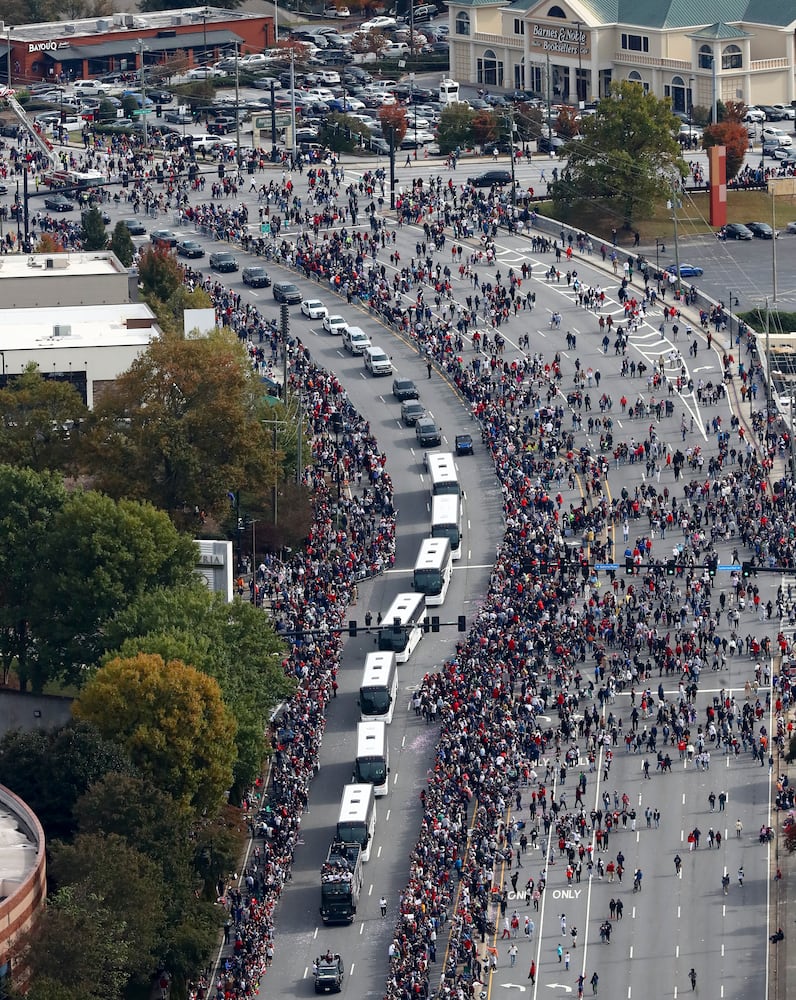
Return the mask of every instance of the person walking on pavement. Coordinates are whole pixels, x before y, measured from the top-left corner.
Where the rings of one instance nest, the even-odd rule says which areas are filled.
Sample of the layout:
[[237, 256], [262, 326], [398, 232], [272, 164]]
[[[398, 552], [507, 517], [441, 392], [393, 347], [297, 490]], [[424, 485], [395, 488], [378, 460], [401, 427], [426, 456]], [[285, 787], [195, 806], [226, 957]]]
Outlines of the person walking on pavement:
[[529, 971], [528, 978], [532, 983], [532, 985], [535, 985], [536, 967], [536, 963], [532, 958], [530, 965]]
[[510, 967], [514, 968], [515, 964], [517, 955], [519, 950], [517, 944], [513, 943], [508, 950], [508, 952], [510, 959]]
[[593, 992], [593, 996], [597, 994], [597, 990], [599, 979], [598, 975], [595, 970], [590, 980]]
[[565, 968], [568, 972], [569, 969], [570, 963], [570, 953], [568, 949], [565, 953], [564, 960]]
[[383, 894], [380, 898], [380, 909], [382, 918], [385, 918], [387, 914], [387, 898]]
[[563, 949], [560, 943], [557, 947], [557, 952], [558, 962], [561, 963], [563, 959]]
[[429, 359], [429, 361], [427, 361], [427, 367], [428, 379], [430, 380], [432, 376], [432, 363]]
[[697, 976], [694, 968], [691, 968], [689, 975], [692, 991], [695, 991], [696, 983]]
[[566, 934], [566, 915], [562, 914], [560, 918], [560, 923], [562, 937]]
[[737, 839], [741, 839], [743, 827], [740, 817], [736, 822], [735, 826]]

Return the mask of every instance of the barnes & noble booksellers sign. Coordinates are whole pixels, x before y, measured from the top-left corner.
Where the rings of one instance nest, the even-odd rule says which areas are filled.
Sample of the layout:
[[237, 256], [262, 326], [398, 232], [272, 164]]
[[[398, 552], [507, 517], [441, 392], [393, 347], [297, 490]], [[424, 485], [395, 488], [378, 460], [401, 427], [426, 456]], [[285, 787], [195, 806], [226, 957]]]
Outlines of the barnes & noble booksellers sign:
[[574, 27], [530, 22], [526, 30], [530, 37], [530, 49], [546, 53], [573, 56], [587, 57], [590, 52], [590, 34]]

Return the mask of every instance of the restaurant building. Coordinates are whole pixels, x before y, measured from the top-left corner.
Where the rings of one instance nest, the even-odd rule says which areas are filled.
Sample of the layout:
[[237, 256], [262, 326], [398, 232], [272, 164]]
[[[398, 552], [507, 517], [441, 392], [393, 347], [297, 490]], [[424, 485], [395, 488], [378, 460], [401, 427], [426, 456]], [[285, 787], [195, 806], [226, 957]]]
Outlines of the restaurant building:
[[132, 72], [140, 69], [142, 58], [146, 65], [161, 63], [176, 53], [184, 53], [190, 66], [211, 64], [225, 53], [231, 53], [238, 42], [240, 54], [259, 52], [274, 45], [274, 25], [272, 17], [211, 7], [196, 7], [143, 14], [119, 13], [102, 17], [52, 22], [15, 27], [0, 25], [0, 80], [7, 83], [10, 69], [12, 86], [19, 87], [26, 83], [51, 79], [84, 79], [97, 78], [113, 72]]

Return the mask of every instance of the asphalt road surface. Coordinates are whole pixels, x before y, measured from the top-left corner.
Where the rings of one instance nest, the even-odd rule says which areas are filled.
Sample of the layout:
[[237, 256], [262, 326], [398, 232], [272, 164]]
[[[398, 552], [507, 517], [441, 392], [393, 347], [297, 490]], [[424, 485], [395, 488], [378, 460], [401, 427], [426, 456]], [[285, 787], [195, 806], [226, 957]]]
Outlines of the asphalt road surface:
[[[771, 876], [769, 848], [758, 844], [757, 829], [768, 820], [770, 779], [767, 768], [715, 753], [708, 771], [698, 771], [675, 758], [672, 774], [656, 774], [653, 754], [651, 780], [644, 780], [641, 757], [619, 746], [607, 780], [586, 766], [587, 802], [598, 802], [604, 792], [627, 794], [638, 815], [635, 832], [629, 827], [612, 836], [605, 862], [621, 848], [627, 873], [621, 886], [596, 877], [568, 886], [556, 845], [540, 912], [521, 897], [509, 900], [508, 912], [531, 913], [536, 926], [532, 941], [518, 940], [519, 955], [513, 968], [497, 917], [498, 966], [486, 988], [492, 998], [519, 992], [551, 999], [577, 993], [577, 975], [599, 973], [599, 995], [615, 998], [677, 997], [690, 991], [689, 968], [698, 971], [698, 995], [739, 1000], [763, 994], [766, 976], [766, 903]], [[332, 946], [347, 962], [346, 997], [382, 996], [393, 920], [420, 822], [419, 795], [434, 757], [435, 731], [408, 711], [411, 692], [424, 675], [453, 653], [457, 636], [453, 627], [425, 636], [409, 662], [399, 668], [400, 699], [389, 733], [392, 759], [389, 796], [378, 801], [378, 824], [360, 909], [352, 926], [325, 929], [319, 921], [319, 869], [331, 839], [341, 792], [352, 773], [357, 713], [356, 692], [364, 658], [375, 640], [362, 634], [346, 643], [337, 698], [330, 706], [319, 775], [312, 787], [292, 880], [279, 903], [276, 959], [263, 984], [262, 996], [312, 995], [311, 963], [321, 950]], [[619, 398], [651, 400], [646, 378], [623, 378], [613, 348], [603, 354], [597, 315], [579, 307], [567, 282], [550, 284], [543, 278], [552, 258], [533, 254], [526, 238], [498, 234], [495, 264], [475, 263], [482, 280], [529, 263], [538, 304], [532, 313], [522, 312], [500, 330], [507, 339], [506, 360], [518, 356], [517, 338], [528, 332], [531, 353], [560, 354], [564, 397], [573, 384], [576, 363], [602, 376], [576, 440], [597, 450], [600, 430], [587, 431], [587, 417], [612, 417], [614, 442], [643, 440], [654, 417], [633, 421], [620, 411]], [[476, 431], [476, 455], [456, 461], [466, 496], [464, 546], [441, 617], [453, 622], [460, 613], [472, 618], [488, 584], [489, 573], [502, 532], [500, 491], [468, 410], [435, 368], [431, 380], [411, 344], [323, 288], [269, 263], [272, 276], [295, 279], [302, 289], [366, 330], [391, 356], [398, 373], [416, 379], [424, 404], [444, 431], [443, 448], [449, 448], [458, 430]], [[375, 379], [331, 337], [291, 308], [291, 331], [307, 345], [314, 358], [338, 373], [356, 407], [367, 416], [386, 456], [399, 512], [396, 568], [362, 587], [351, 618], [385, 609], [396, 593], [410, 588], [410, 571], [429, 520], [427, 483], [413, 432], [399, 423], [400, 405], [390, 396], [391, 379]], [[700, 448], [705, 464], [716, 451], [715, 435], [705, 428], [718, 415], [728, 427], [733, 400], [703, 407], [692, 392], [671, 395], [675, 414], [656, 423], [657, 436], [672, 448]], [[664, 354], [682, 350], [682, 362], [696, 382], [721, 380], [721, 357], [697, 333], [698, 356], [691, 356], [683, 329], [675, 342], [670, 326], [661, 339], [659, 311], [630, 336], [629, 356], [650, 365]], [[724, 672], [703, 674], [698, 706], [725, 690], [741, 699], [755, 663], [738, 654]], [[606, 289], [608, 310], [621, 322], [617, 278], [594, 257], [576, 261], [581, 281]], [[644, 464], [611, 465], [609, 492], [633, 491], [646, 480]], [[269, 316], [279, 314], [270, 289], [250, 290], [234, 275], [220, 277]], [[614, 921], [610, 944], [600, 943], [599, 926], [607, 918], [610, 897], [623, 899], [623, 919]], [[777, 634], [773, 622], [761, 623], [748, 609], [741, 613], [740, 635]], [[396, 245], [406, 263], [414, 256], [418, 229], [399, 228]], [[545, 859], [541, 850], [524, 855], [518, 889], [530, 875], [537, 879]], [[665, 557], [678, 543], [678, 530], [656, 540], [654, 553]], [[729, 796], [725, 812], [709, 815], [709, 791]], [[715, 251], [765, 254], [767, 246], [757, 242]], [[698, 851], [688, 852], [687, 834], [697, 824], [704, 835]], [[460, 302], [471, 289], [454, 268], [454, 295]], [[709, 850], [705, 844], [709, 827], [722, 832], [722, 848]], [[627, 692], [610, 708], [626, 720], [631, 710]], [[733, 539], [720, 543], [720, 564], [732, 562]], [[669, 471], [663, 471], [658, 488], [681, 492]], [[644, 872], [642, 892], [633, 894], [631, 873], [637, 866]], [[209, 251], [219, 247], [186, 226], [180, 234], [204, 242]], [[661, 810], [660, 826], [646, 826], [646, 808]], [[760, 577], [765, 602], [779, 581]], [[597, 400], [604, 392], [612, 397], [612, 409], [601, 414]], [[241, 197], [256, 220], [256, 196], [242, 191]], [[173, 225], [170, 215], [146, 222], [149, 229]], [[647, 532], [641, 522], [629, 525], [629, 541]], [[382, 893], [389, 899], [388, 919], [380, 917], [378, 901]], [[673, 858], [678, 851], [684, 860], [682, 878], [675, 877]], [[555, 952], [559, 943], [570, 951], [569, 970]], [[130, 211], [110, 204], [111, 225]], [[562, 489], [565, 504], [580, 502], [579, 492]], [[721, 570], [718, 583], [729, 594], [730, 572]], [[527, 978], [531, 958], [539, 967], [535, 985]], [[568, 330], [578, 338], [576, 350], [565, 349]], [[725, 868], [732, 878], [728, 896], [720, 882]], [[550, 329], [551, 313], [561, 312], [561, 329]], [[615, 544], [617, 562], [625, 546], [619, 528]], [[468, 164], [456, 170], [457, 181], [474, 171]], [[735, 877], [740, 864], [747, 874], [742, 888]], [[443, 172], [422, 163], [411, 172]], [[576, 947], [568, 933], [573, 924], [579, 930]], [[561, 935], [560, 915], [566, 915], [568, 934]], [[737, 818], [743, 823], [743, 837], [734, 836]], [[256, 260], [238, 252], [241, 267]], [[444, 952], [440, 947], [436, 968], [442, 972]], [[295, 177], [298, 193], [304, 191], [304, 179]], [[571, 779], [562, 791], [574, 798]], [[724, 617], [719, 634], [729, 634]]]

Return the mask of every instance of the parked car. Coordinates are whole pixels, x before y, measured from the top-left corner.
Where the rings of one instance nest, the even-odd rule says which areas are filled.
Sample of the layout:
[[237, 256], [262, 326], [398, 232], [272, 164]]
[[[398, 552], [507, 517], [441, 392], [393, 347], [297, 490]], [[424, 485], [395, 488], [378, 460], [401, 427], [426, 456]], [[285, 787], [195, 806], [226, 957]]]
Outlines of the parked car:
[[214, 253], [210, 254], [209, 261], [211, 268], [220, 272], [236, 272], [239, 268], [239, 264], [237, 258], [231, 253], [227, 251], [219, 251]]
[[392, 385], [392, 392], [394, 397], [401, 401], [410, 400], [419, 398], [419, 393], [416, 385], [413, 380], [405, 378], [394, 378]]
[[560, 151], [565, 145], [565, 140], [558, 136], [554, 135], [551, 136], [543, 135], [538, 137], [537, 142], [537, 148], [539, 152], [546, 152], [558, 155]]
[[280, 281], [273, 284], [272, 290], [274, 299], [279, 302], [283, 302], [293, 304], [297, 304], [301, 302], [303, 298], [302, 294], [298, 287], [291, 282], [285, 281]]
[[[110, 224], [111, 218], [109, 214], [95, 205], [92, 205], [88, 208], [84, 209], [81, 213], [81, 219], [84, 223], [87, 216], [93, 207], [98, 209], [101, 219], [105, 225]], [[0, 184], [0, 194], [7, 194], [7, 188], [5, 184]]]
[[507, 184], [511, 182], [511, 171], [495, 169], [496, 170], [488, 170], [474, 177], [468, 179], [468, 183], [475, 187], [491, 187], [495, 185], [500, 186]]
[[257, 265], [244, 267], [242, 274], [242, 279], [244, 284], [250, 287], [269, 287], [271, 284], [271, 279], [264, 267]]
[[753, 239], [753, 234], [744, 224], [738, 223], [729, 223], [724, 228], [724, 232], [725, 238], [740, 240], [749, 240]]
[[191, 112], [187, 111], [181, 111], [178, 109], [172, 109], [165, 112], [163, 117], [166, 122], [174, 124], [189, 124], [193, 122], [193, 116]]
[[345, 19], [351, 16], [350, 9], [346, 6], [330, 6], [323, 11], [324, 17], [331, 17]]
[[786, 231], [791, 234], [796, 234], [796, 221], [792, 221], [787, 223], [786, 227]]
[[74, 209], [74, 203], [61, 194], [55, 194], [45, 197], [44, 202], [45, 208], [57, 212], [68, 212]]
[[204, 257], [205, 251], [203, 247], [196, 241], [188, 239], [180, 241], [176, 244], [177, 254], [180, 256], [192, 259], [196, 259]]
[[762, 222], [747, 222], [745, 225], [752, 233], [754, 237], [764, 239], [773, 239], [775, 234], [773, 229], [769, 224]]

